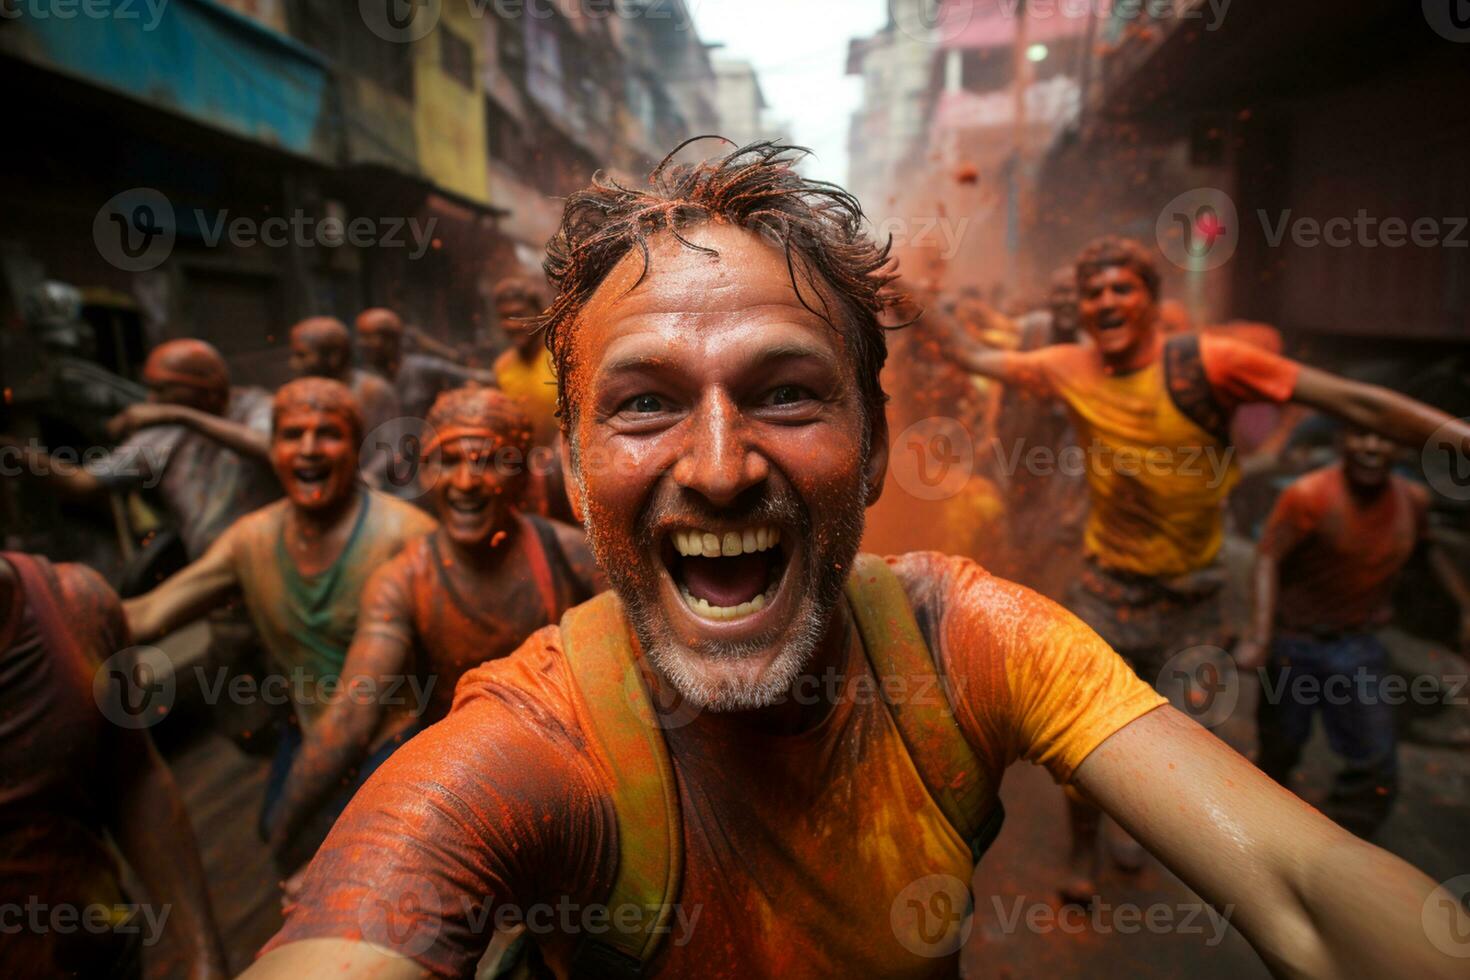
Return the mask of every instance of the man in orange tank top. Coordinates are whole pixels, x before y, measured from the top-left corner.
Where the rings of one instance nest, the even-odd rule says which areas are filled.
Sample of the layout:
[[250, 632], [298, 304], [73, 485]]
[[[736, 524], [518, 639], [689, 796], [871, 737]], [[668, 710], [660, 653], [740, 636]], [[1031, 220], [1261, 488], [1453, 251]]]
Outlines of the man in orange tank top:
[[[348, 696], [336, 699], [304, 741], [288, 775], [269, 832], [273, 847], [284, 848], [295, 835], [299, 824], [369, 752], [371, 745], [404, 738], [447, 714], [460, 676], [483, 662], [507, 655], [539, 628], [556, 623], [564, 611], [605, 588], [581, 530], [519, 511], [525, 485], [531, 426], [522, 410], [502, 391], [470, 386], [443, 393], [430, 411], [419, 479], [432, 496], [440, 528], [416, 540], [370, 577], [363, 592], [355, 636], [340, 677]], [[422, 699], [383, 696], [389, 690], [411, 691]], [[411, 688], [399, 682], [410, 673], [421, 682]], [[352, 697], [354, 689], [373, 693]]]

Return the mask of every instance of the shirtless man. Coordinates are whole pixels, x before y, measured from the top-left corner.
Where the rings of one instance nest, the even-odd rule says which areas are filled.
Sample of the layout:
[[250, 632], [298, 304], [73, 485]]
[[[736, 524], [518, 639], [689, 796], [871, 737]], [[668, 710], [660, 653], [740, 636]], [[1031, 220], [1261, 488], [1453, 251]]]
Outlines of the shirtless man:
[[518, 512], [526, 481], [525, 461], [531, 429], [523, 413], [506, 395], [493, 389], [466, 387], [441, 394], [427, 418], [434, 440], [424, 446], [420, 478], [433, 499], [441, 527], [413, 542], [369, 578], [362, 599], [357, 631], [342, 671], [344, 689], [386, 690], [393, 679], [412, 673], [428, 701], [416, 704], [406, 697], [395, 707], [373, 697], [336, 699], [307, 737], [287, 779], [269, 834], [274, 847], [285, 847], [301, 822], [376, 745], [391, 737], [404, 738], [447, 715], [460, 675], [483, 662], [508, 655], [536, 630], [557, 622], [564, 611], [605, 588], [580, 530]]
[[[1387, 389], [1338, 377], [1233, 339], [1209, 333], [1184, 333], [1165, 339], [1158, 311], [1160, 278], [1150, 254], [1136, 241], [1107, 237], [1088, 245], [1076, 263], [1080, 319], [1091, 345], [1061, 344], [1024, 352], [1001, 352], [980, 347], [955, 331], [945, 351], [962, 368], [1065, 403], [1085, 460], [1091, 508], [1084, 533], [1085, 569], [1068, 596], [1067, 607], [1095, 630], [1149, 682], [1156, 682], [1171, 655], [1193, 646], [1225, 644], [1218, 603], [1225, 576], [1218, 558], [1223, 539], [1223, 502], [1241, 476], [1230, 437], [1230, 418], [1239, 407], [1253, 403], [1298, 403], [1407, 444], [1422, 445], [1448, 415]], [[1096, 812], [1074, 798], [1071, 878], [1061, 889], [1066, 899], [1084, 901], [1094, 892], [1098, 858]], [[1116, 850], [1125, 868], [1137, 861], [1125, 841]]]
[[472, 381], [487, 385], [494, 382], [494, 373], [468, 367], [441, 356], [423, 353], [404, 353], [405, 328], [401, 318], [391, 308], [375, 307], [362, 311], [355, 320], [356, 344], [368, 368], [394, 385], [404, 414], [412, 418], [423, 418], [440, 393]]
[[[94, 679], [107, 663], [126, 678], [131, 664], [120, 663], [129, 641], [118, 597], [95, 572], [78, 564], [53, 565], [40, 557], [0, 552], [0, 871], [3, 917], [0, 921], [0, 975], [8, 977], [77, 976], [142, 977], [141, 948], [162, 936], [143, 937], [154, 928], [166, 930], [183, 959], [168, 975], [223, 979], [227, 970], [193, 833], [171, 775], [144, 728], [111, 723], [109, 710], [126, 711], [126, 693], [113, 686], [101, 688], [104, 710], [95, 699]], [[136, 898], [127, 895], [109, 841], [115, 845], [147, 890], [147, 915], [123, 918]], [[74, 928], [44, 928], [69, 911]], [[147, 964], [161, 976], [161, 963]]]
[[[305, 377], [284, 385], [274, 396], [271, 461], [287, 497], [238, 520], [200, 558], [145, 595], [124, 604], [132, 634], [140, 642], [151, 642], [241, 595], [275, 669], [287, 679], [296, 722], [284, 732], [267, 790], [266, 809], [272, 807], [304, 731], [309, 732], [325, 710], [355, 631], [358, 602], [366, 579], [414, 538], [432, 530], [436, 522], [412, 506], [361, 486], [357, 477], [362, 424], [355, 401], [345, 385], [325, 379]], [[344, 803], [350, 791], [327, 803], [318, 814], [325, 823]], [[310, 854], [311, 835], [298, 842]], [[374, 749], [391, 751], [392, 740]]]
[[320, 316], [300, 321], [290, 331], [290, 366], [296, 377], [322, 377], [340, 382], [349, 388], [358, 406], [364, 435], [374, 434], [374, 445], [366, 447], [362, 467], [364, 475], [376, 489], [390, 489], [401, 435], [395, 426], [385, 431], [382, 427], [403, 417], [402, 407], [392, 385], [378, 374], [352, 366], [352, 338], [346, 326], [334, 317]]
[[[1007, 764], [1026, 757], [1094, 798], [1210, 903], [1235, 907], [1233, 922], [1274, 970], [1298, 976], [1387, 975], [1460, 976], [1464, 966], [1426, 939], [1470, 924], [1429, 878], [1321, 817], [1163, 700], [1082, 623], [1052, 603], [961, 560], [921, 553], [885, 560], [857, 555], [865, 507], [879, 497], [888, 456], [880, 373], [885, 339], [877, 318], [885, 252], [865, 238], [855, 199], [799, 175], [791, 147], [761, 144], [691, 168], [667, 164], [633, 191], [602, 180], [570, 198], [547, 264], [559, 292], [546, 324], [557, 363], [573, 498], [613, 588], [461, 681], [454, 710], [388, 761], [350, 805], [307, 872], [301, 898], [249, 976], [447, 976], [473, 973], [494, 927], [521, 928], [556, 975], [639, 976], [925, 977], [955, 973], [962, 913], [920, 923], [913, 908], [965, 905], [931, 901], [951, 879], [962, 892], [998, 823], [995, 789]], [[877, 676], [914, 685], [870, 697]]]

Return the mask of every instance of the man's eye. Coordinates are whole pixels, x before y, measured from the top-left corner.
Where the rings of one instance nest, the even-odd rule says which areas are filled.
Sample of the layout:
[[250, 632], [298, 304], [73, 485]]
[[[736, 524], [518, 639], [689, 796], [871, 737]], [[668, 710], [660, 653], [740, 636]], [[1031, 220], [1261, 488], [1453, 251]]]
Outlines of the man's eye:
[[649, 394], [643, 394], [634, 397], [625, 402], [622, 411], [643, 414], [651, 414], [665, 410], [665, 406], [662, 400], [656, 396]]
[[812, 393], [800, 385], [783, 385], [775, 388], [767, 395], [767, 403], [773, 405], [783, 405], [794, 404], [809, 399]]

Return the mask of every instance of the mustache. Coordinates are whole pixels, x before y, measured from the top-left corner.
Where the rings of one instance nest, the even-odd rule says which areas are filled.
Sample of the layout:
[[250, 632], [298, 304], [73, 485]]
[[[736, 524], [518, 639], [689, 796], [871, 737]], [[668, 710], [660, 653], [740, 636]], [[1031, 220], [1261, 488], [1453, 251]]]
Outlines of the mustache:
[[634, 531], [637, 545], [647, 548], [655, 547], [673, 528], [708, 526], [718, 523], [757, 524], [772, 524], [793, 529], [804, 535], [811, 527], [810, 515], [792, 490], [765, 483], [748, 491], [729, 506], [714, 508], [698, 494], [685, 490], [656, 494], [636, 521]]

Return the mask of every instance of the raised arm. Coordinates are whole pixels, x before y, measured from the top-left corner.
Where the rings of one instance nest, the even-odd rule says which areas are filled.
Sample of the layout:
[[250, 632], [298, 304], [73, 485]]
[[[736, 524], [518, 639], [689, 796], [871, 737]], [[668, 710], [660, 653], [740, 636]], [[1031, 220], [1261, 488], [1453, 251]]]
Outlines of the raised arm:
[[957, 319], [948, 315], [935, 311], [926, 314], [923, 323], [925, 332], [937, 342], [939, 353], [962, 370], [1003, 383], [1011, 384], [1020, 383], [1023, 376], [1023, 357], [1015, 352], [997, 349], [984, 345], [971, 336]]
[[79, 462], [71, 462], [40, 447], [8, 434], [0, 434], [0, 447], [19, 462], [19, 473], [33, 475], [45, 480], [61, 494], [71, 499], [82, 500], [99, 494], [104, 488], [103, 483]]
[[123, 601], [124, 611], [135, 643], [149, 643], [203, 616], [223, 603], [239, 585], [235, 566], [233, 542], [236, 528], [232, 527], [213, 544], [205, 554], [143, 596]]
[[1383, 387], [1346, 379], [1303, 364], [1290, 400], [1329, 413], [1354, 425], [1415, 448], [1422, 446], [1443, 424], [1452, 423], [1463, 454], [1470, 454], [1470, 426], [1435, 408]]
[[1231, 921], [1252, 944], [1275, 975], [1287, 977], [1404, 976], [1451, 979], [1464, 976], [1465, 960], [1452, 958], [1429, 941], [1431, 932], [1442, 944], [1470, 934], [1470, 917], [1447, 892], [1402, 860], [1350, 834], [1275, 783], [1218, 739], [1171, 707], [1165, 705], [1124, 726], [1090, 754], [1076, 772], [1075, 783], [1176, 874]]
[[390, 734], [407, 728], [426, 705], [408, 705], [393, 718], [380, 699], [382, 692], [401, 688], [394, 682], [408, 668], [411, 648], [411, 620], [395, 572], [401, 567], [396, 561], [378, 570], [368, 582], [360, 606], [357, 630], [343, 666], [338, 696], [306, 734], [286, 779], [279, 802], [267, 820], [270, 847], [278, 855], [286, 854], [299, 830], [321, 803], [340, 787], [346, 774], [367, 755], [376, 733]]

